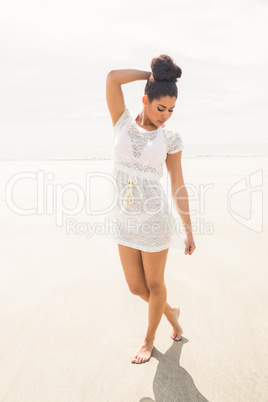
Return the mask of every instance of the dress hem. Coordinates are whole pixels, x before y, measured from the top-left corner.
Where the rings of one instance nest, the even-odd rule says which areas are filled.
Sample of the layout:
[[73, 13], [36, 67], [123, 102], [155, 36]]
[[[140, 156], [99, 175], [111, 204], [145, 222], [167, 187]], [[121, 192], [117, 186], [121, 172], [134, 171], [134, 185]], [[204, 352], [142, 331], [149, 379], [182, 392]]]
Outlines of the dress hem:
[[167, 246], [162, 246], [158, 247], [153, 250], [147, 248], [142, 246], [135, 246], [131, 243], [122, 241], [117, 241], [115, 238], [114, 241], [116, 241], [117, 244], [119, 244], [133, 248], [139, 250], [149, 252], [155, 252], [162, 251], [168, 248], [171, 248], [170, 244], [165, 245]]

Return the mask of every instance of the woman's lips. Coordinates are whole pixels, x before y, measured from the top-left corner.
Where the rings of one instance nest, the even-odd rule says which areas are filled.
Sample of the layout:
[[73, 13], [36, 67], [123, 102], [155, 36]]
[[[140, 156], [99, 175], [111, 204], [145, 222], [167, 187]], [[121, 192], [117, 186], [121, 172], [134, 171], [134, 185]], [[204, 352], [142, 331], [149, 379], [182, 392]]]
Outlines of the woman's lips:
[[161, 125], [165, 123], [165, 121], [159, 121]]

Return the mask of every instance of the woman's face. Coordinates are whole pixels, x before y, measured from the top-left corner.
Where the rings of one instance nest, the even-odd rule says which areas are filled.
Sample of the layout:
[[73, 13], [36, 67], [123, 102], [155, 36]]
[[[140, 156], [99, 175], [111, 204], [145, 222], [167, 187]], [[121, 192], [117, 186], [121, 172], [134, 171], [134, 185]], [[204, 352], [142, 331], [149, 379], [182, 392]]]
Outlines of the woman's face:
[[163, 125], [171, 116], [173, 112], [175, 105], [176, 101], [176, 97], [174, 97], [166, 96], [158, 99], [154, 99], [151, 103], [148, 98], [145, 94], [142, 99], [144, 107], [144, 111], [145, 119], [148, 118], [151, 122], [153, 124], [158, 127]]

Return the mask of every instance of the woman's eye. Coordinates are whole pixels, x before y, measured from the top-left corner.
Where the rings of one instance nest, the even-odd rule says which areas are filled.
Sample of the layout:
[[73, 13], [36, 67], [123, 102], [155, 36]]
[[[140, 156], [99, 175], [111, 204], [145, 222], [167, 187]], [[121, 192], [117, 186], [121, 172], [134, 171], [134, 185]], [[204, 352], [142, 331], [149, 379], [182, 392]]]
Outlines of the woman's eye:
[[[163, 112], [165, 110], [158, 108], [157, 107], [158, 111]], [[173, 112], [173, 109], [168, 111], [171, 113]]]

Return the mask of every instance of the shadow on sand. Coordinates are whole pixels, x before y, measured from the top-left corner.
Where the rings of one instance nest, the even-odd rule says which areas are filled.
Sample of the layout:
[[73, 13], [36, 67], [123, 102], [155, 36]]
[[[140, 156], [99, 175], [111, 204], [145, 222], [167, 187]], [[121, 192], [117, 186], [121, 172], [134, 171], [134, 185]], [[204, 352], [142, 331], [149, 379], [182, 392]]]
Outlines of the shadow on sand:
[[172, 345], [164, 355], [154, 347], [152, 354], [152, 357], [156, 358], [159, 362], [157, 368], [153, 383], [153, 388], [155, 400], [148, 397], [143, 398], [138, 402], [209, 402], [199, 391], [195, 385], [193, 380], [189, 373], [184, 368], [180, 366], [180, 358], [183, 345], [189, 341], [183, 336], [179, 342], [174, 341]]

